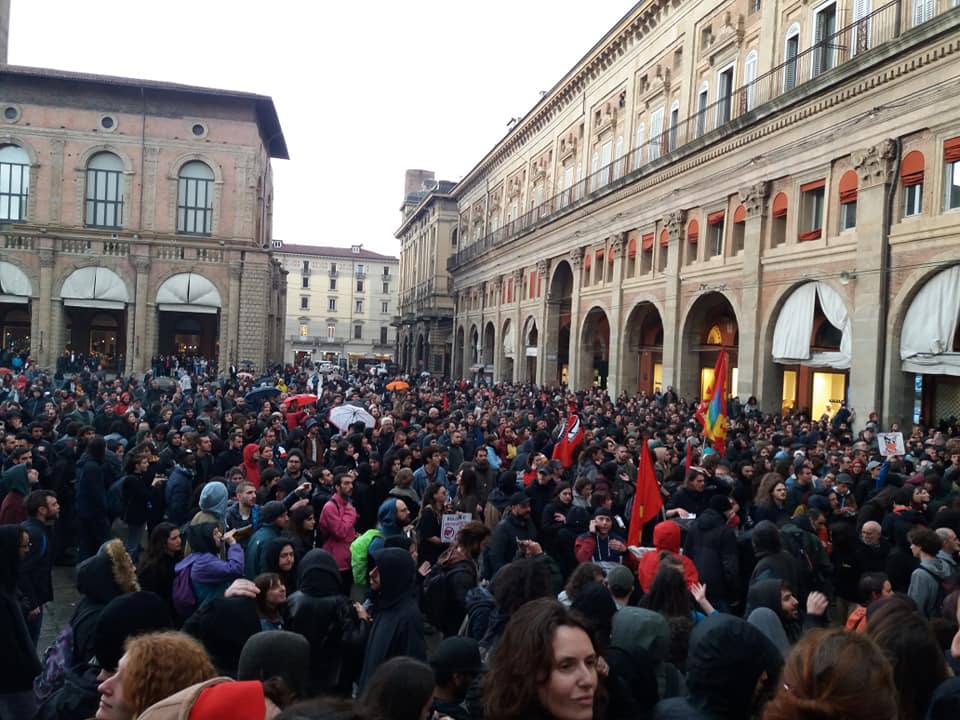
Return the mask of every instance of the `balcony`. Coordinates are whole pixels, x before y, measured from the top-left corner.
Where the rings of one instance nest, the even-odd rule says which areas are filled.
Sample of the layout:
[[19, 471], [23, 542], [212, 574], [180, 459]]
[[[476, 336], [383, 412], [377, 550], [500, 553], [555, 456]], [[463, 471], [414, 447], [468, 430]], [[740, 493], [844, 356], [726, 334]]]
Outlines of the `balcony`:
[[401, 295], [400, 304], [400, 310], [404, 322], [410, 322], [423, 317], [452, 317], [453, 313], [452, 288], [452, 282], [448, 276], [441, 276], [422, 282], [416, 286], [407, 290]]
[[328, 274], [330, 278], [337, 278], [339, 274], [338, 270], [334, 267], [333, 267], [328, 270]]
[[367, 277], [367, 273], [363, 270], [356, 270], [355, 269], [354, 274], [355, 279], [362, 280], [366, 278]]
[[[447, 260], [447, 269], [451, 272], [482, 255], [596, 200], [685, 155], [690, 154], [751, 122], [780, 112], [792, 102], [801, 100], [838, 79], [837, 70], [853, 60], [869, 59], [877, 49], [913, 30], [908, 18], [902, 17], [904, 7], [899, 0], [894, 0], [824, 39], [763, 75], [705, 107], [701, 107], [677, 124], [561, 192], [548, 198], [540, 205], [494, 231], [463, 247]], [[960, 10], [950, 9], [943, 12], [960, 14]]]

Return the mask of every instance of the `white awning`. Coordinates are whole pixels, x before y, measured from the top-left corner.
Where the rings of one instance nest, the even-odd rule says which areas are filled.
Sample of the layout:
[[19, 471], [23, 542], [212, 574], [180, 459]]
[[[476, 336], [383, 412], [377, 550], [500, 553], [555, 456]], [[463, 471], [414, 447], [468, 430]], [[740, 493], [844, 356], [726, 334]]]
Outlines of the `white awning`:
[[903, 371], [921, 374], [939, 374], [960, 376], [960, 354], [951, 352], [954, 344], [960, 312], [960, 266], [954, 266], [937, 274], [924, 285], [913, 300], [905, 316], [900, 341], [900, 354]]
[[6, 262], [0, 262], [0, 302], [26, 304], [32, 294], [32, 284], [23, 271], [13, 264]]
[[126, 285], [120, 276], [113, 271], [102, 267], [82, 267], [72, 272], [64, 282], [60, 294], [65, 306], [110, 309], [123, 309], [130, 300]]
[[[798, 287], [785, 302], [779, 314], [774, 332], [772, 354], [774, 362], [787, 365], [800, 364], [812, 367], [829, 367], [837, 369], [848, 369], [851, 363], [852, 349], [852, 325], [843, 299], [832, 287], [819, 282], [811, 282]], [[818, 299], [827, 322], [841, 330], [840, 351], [822, 352], [811, 352], [810, 346], [813, 329], [815, 303]]]
[[159, 287], [156, 299], [159, 311], [215, 314], [222, 306], [221, 297], [218, 291], [211, 281], [201, 275], [194, 273], [180, 273], [169, 278]]

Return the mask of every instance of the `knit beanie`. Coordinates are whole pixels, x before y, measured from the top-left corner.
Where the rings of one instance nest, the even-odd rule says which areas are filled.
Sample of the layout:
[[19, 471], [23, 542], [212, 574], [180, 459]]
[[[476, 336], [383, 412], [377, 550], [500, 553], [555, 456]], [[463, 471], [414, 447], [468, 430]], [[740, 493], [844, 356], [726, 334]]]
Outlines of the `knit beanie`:
[[194, 703], [189, 714], [189, 720], [221, 720], [226, 717], [232, 720], [263, 720], [266, 710], [262, 683], [257, 681], [227, 682], [212, 685], [203, 689]]
[[199, 504], [200, 509], [215, 515], [221, 519], [225, 517], [228, 500], [228, 492], [225, 486], [220, 481], [213, 481], [207, 483], [203, 488], [200, 495]]
[[272, 677], [281, 677], [295, 694], [302, 697], [306, 695], [309, 678], [310, 660], [310, 645], [305, 637], [297, 633], [277, 630], [257, 633], [247, 640], [240, 655], [237, 680], [267, 680]]
[[114, 672], [124, 651], [124, 644], [128, 638], [151, 632], [173, 629], [173, 625], [167, 603], [159, 596], [153, 592], [140, 591], [119, 596], [109, 602], [101, 612], [95, 629], [94, 644], [97, 663], [101, 669]]

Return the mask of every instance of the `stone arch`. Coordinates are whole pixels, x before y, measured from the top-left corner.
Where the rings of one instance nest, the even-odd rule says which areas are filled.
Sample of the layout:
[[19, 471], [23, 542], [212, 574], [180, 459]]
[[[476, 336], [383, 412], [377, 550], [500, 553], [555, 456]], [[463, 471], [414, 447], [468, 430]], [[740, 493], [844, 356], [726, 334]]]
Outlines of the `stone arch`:
[[712, 290], [701, 294], [691, 300], [683, 316], [680, 342], [678, 384], [681, 394], [688, 398], [699, 398], [709, 382], [721, 345], [707, 342], [711, 329], [719, 330], [721, 344], [725, 346], [728, 354], [728, 369], [727, 386], [729, 394], [735, 394], [738, 373], [739, 315], [727, 291]]
[[56, 277], [53, 285], [55, 289], [54, 296], [55, 299], [62, 299], [62, 291], [64, 283], [77, 271], [89, 267], [102, 268], [111, 272], [122, 280], [126, 289], [127, 297], [131, 299], [135, 297], [135, 283], [123, 269], [111, 266], [102, 265], [97, 259], [81, 259], [62, 269]]
[[498, 346], [498, 358], [499, 362], [498, 373], [499, 381], [508, 383], [513, 381], [515, 364], [520, 362], [523, 353], [517, 329], [511, 319], [507, 318], [503, 321], [500, 334], [501, 339]]
[[496, 329], [492, 321], [487, 321], [484, 326], [482, 342], [481, 341], [482, 358], [481, 362], [486, 366], [494, 365], [496, 356], [495, 350], [496, 348], [497, 336]]
[[100, 153], [105, 152], [113, 154], [120, 158], [123, 165], [125, 175], [131, 175], [135, 174], [135, 167], [133, 162], [129, 155], [117, 145], [110, 143], [103, 143], [89, 146], [78, 155], [76, 170], [84, 174], [92, 157]]
[[39, 167], [39, 162], [37, 153], [33, 145], [26, 140], [18, 136], [8, 133], [0, 133], [0, 146], [7, 145], [12, 145], [18, 147], [24, 151], [28, 157], [31, 169]]
[[155, 297], [160, 287], [169, 280], [177, 275], [190, 273], [201, 277], [212, 284], [219, 294], [222, 302], [224, 302], [224, 298], [229, 298], [229, 287], [223, 287], [221, 282], [201, 272], [194, 270], [185, 270], [181, 266], [180, 268], [172, 269], [158, 273], [151, 278], [154, 287], [151, 287], [148, 293], [150, 296]]
[[[167, 178], [168, 197], [167, 221], [170, 232], [175, 232], [177, 227], [178, 188], [179, 176], [182, 167], [190, 162], [197, 161], [205, 164], [214, 172], [213, 189], [213, 203], [210, 235], [220, 235], [221, 219], [221, 213], [223, 201], [224, 175], [221, 165], [203, 153], [193, 152], [180, 154], [170, 165], [170, 172]], [[242, 206], [243, 198], [238, 195], [237, 202]]]
[[469, 338], [470, 348], [469, 352], [470, 366], [469, 370], [473, 373], [473, 369], [481, 362], [480, 349], [480, 332], [476, 323], [472, 323], [470, 329]]
[[543, 382], [550, 384], [570, 383], [571, 378], [566, 378], [570, 362], [571, 344], [572, 299], [574, 283], [574, 274], [571, 264], [565, 259], [554, 262], [547, 292], [545, 313], [540, 330], [545, 335], [543, 344], [545, 357], [539, 360], [543, 363], [541, 373]]
[[180, 155], [170, 163], [170, 173], [169, 177], [175, 180], [179, 177], [180, 172], [184, 165], [190, 162], [198, 161], [207, 165], [214, 174], [214, 182], [221, 185], [224, 181], [223, 171], [221, 165], [203, 153], [195, 152], [188, 152]]
[[619, 388], [629, 393], [640, 392], [650, 394], [662, 389], [662, 375], [664, 338], [663, 313], [658, 303], [651, 298], [644, 298], [635, 303], [627, 314], [623, 329], [622, 358], [618, 370], [620, 374]]
[[578, 335], [579, 368], [578, 373], [579, 377], [575, 387], [584, 388], [597, 386], [606, 390], [610, 367], [610, 350], [611, 328], [609, 322], [609, 313], [601, 304], [596, 303], [585, 314]]

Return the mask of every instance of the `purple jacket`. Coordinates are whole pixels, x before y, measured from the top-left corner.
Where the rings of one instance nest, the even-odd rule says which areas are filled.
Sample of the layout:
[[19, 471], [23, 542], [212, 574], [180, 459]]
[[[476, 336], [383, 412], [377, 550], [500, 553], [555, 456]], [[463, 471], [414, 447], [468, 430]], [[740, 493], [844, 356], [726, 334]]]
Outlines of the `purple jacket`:
[[212, 553], [192, 553], [178, 563], [174, 569], [177, 575], [190, 566], [190, 580], [199, 604], [203, 605], [207, 600], [222, 593], [235, 579], [243, 577], [244, 565], [244, 551], [240, 543], [234, 543], [228, 547], [226, 562]]

